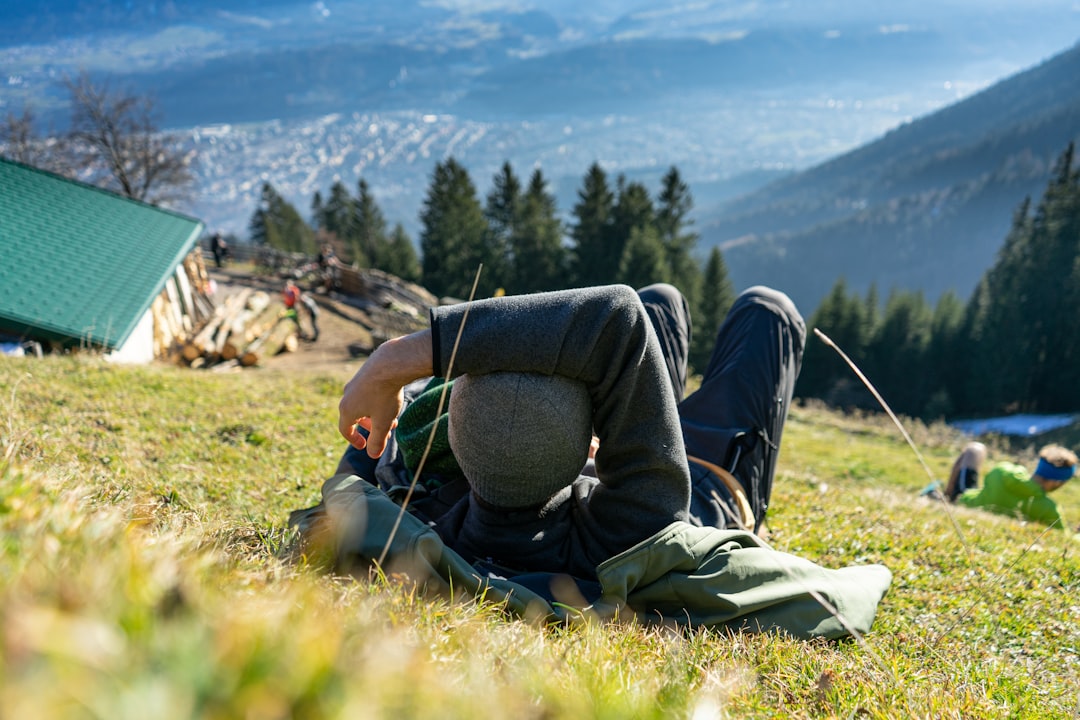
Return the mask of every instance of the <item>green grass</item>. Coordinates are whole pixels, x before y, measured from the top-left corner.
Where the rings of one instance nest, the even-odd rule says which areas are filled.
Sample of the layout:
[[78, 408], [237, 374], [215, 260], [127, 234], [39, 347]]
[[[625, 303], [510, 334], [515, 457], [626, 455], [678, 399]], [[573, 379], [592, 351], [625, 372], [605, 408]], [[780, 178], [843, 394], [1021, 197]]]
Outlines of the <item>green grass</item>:
[[[1074, 717], [1080, 710], [1080, 542], [1012, 519], [947, 507], [915, 497], [929, 477], [886, 417], [851, 418], [818, 408], [795, 408], [785, 434], [770, 523], [772, 544], [829, 566], [881, 562], [892, 569], [895, 579], [872, 632], [861, 642], [800, 642], [783, 637], [596, 624], [544, 627], [509, 618], [489, 603], [453, 603], [421, 597], [400, 578], [362, 580], [334, 577], [285, 559], [287, 511], [312, 504], [343, 447], [336, 431], [336, 403], [345, 377], [299, 377], [258, 370], [232, 374], [111, 366], [92, 359], [0, 360], [0, 718], [315, 718], [484, 717], [545, 718], [924, 717]], [[944, 476], [963, 441], [946, 427], [907, 426], [935, 476]], [[1080, 482], [1056, 493], [1071, 523], [1080, 521]], [[990, 459], [1015, 457], [995, 446]]]

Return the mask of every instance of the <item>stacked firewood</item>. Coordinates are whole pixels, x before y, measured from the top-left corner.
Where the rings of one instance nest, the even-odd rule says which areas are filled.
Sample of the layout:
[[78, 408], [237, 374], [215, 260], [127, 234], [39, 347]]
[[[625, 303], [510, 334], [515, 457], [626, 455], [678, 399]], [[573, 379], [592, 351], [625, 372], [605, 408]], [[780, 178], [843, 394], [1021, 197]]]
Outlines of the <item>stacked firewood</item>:
[[[304, 286], [308, 296], [325, 298], [318, 303], [321, 311], [330, 312], [352, 322], [355, 338], [347, 347], [353, 357], [367, 356], [384, 341], [427, 327], [428, 311], [441, 301], [421, 286], [376, 269], [364, 269], [337, 264], [332, 274], [322, 271], [312, 258], [262, 248], [253, 259], [261, 269], [260, 275], [295, 281]], [[296, 351], [302, 334], [295, 316], [287, 316], [284, 303], [265, 292], [243, 287], [224, 298], [215, 296], [216, 303], [204, 324], [182, 344], [178, 362], [197, 368], [223, 369], [254, 366], [282, 351]]]
[[250, 288], [243, 288], [225, 298], [214, 310], [212, 315], [200, 331], [186, 342], [181, 351], [182, 361], [192, 368], [207, 367], [222, 369], [257, 365], [262, 360], [283, 351], [295, 351], [298, 345], [299, 328], [295, 320], [288, 316], [283, 302], [272, 298], [268, 293]]
[[166, 280], [164, 287], [152, 303], [150, 308], [153, 321], [154, 356], [158, 358], [169, 358], [174, 356], [177, 350], [214, 311], [214, 303], [210, 296], [211, 286], [207, 272], [200, 254], [198, 250], [188, 254], [172, 276]]

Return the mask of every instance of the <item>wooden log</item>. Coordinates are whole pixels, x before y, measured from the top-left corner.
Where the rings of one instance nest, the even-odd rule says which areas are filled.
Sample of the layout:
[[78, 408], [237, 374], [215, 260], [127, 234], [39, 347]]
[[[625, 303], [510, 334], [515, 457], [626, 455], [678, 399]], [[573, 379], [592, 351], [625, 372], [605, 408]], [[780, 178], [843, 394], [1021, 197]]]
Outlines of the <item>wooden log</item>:
[[292, 319], [282, 318], [264, 335], [246, 349], [239, 359], [242, 366], [249, 367], [257, 364], [266, 358], [275, 356], [279, 351], [298, 348], [298, 326]]
[[183, 340], [187, 335], [183, 324], [184, 316], [178, 290], [174, 281], [175, 277], [175, 272], [174, 275], [169, 277], [165, 282], [166, 304], [166, 311], [174, 337], [178, 339]]
[[237, 300], [238, 294], [228, 297], [223, 304], [214, 306], [212, 315], [203, 328], [185, 343], [183, 354], [186, 360], [190, 361], [207, 353], [216, 351], [216, 343], [215, 338]]
[[182, 352], [183, 357], [190, 362], [204, 355], [207, 347], [220, 324], [221, 317], [211, 319], [203, 329], [194, 337], [185, 342]]
[[233, 317], [226, 340], [220, 350], [223, 359], [228, 360], [235, 358], [249, 342], [245, 336], [246, 329], [253, 322], [255, 318], [270, 302], [268, 293], [260, 291], [254, 293], [249, 297], [245, 307]]
[[286, 309], [283, 302], [279, 301], [273, 301], [248, 325], [243, 334], [245, 345], [253, 342], [264, 334], [268, 330], [275, 325], [284, 313]]
[[222, 351], [222, 356], [228, 359], [241, 356], [247, 348], [276, 324], [285, 311], [285, 305], [280, 301], [269, 301], [268, 305], [261, 311], [257, 317], [249, 322], [242, 332], [231, 334]]
[[211, 355], [221, 356], [235, 320], [237, 316], [245, 309], [248, 299], [254, 291], [250, 288], [244, 288], [227, 299], [225, 315], [211, 345], [207, 348]]
[[256, 315], [269, 306], [272, 301], [270, 294], [264, 291], [256, 291], [249, 297], [247, 304], [247, 309]]
[[210, 372], [226, 372], [232, 370], [239, 370], [240, 366], [235, 359], [216, 364], [210, 368]]
[[200, 326], [214, 316], [218, 304], [210, 293], [211, 287], [208, 279], [201, 279], [197, 274], [192, 262], [186, 262], [185, 266], [188, 272], [188, 282], [191, 288], [191, 298], [193, 309], [193, 317], [196, 327]]
[[155, 357], [162, 357], [172, 342], [172, 338], [164, 307], [165, 301], [161, 293], [152, 301], [151, 308], [153, 320], [153, 344], [154, 348], [153, 352]]
[[193, 288], [190, 282], [186, 268], [183, 266], [179, 266], [174, 273], [179, 294], [180, 301], [182, 306], [181, 310], [184, 318], [184, 327], [188, 337], [192, 334], [195, 324], [198, 320], [197, 311], [195, 306]]
[[190, 282], [194, 288], [197, 288], [198, 292], [204, 296], [208, 295], [210, 288], [210, 281], [209, 276], [202, 258], [202, 252], [198, 249], [194, 249], [185, 257], [184, 266]]
[[215, 309], [215, 313], [202, 329], [191, 338], [188, 344], [196, 349], [195, 356], [201, 355], [209, 344], [224, 318], [224, 306], [219, 306]]
[[193, 294], [192, 298], [195, 306], [198, 311], [198, 318], [200, 321], [209, 319], [213, 316], [216, 309], [215, 305], [210, 297], [198, 294]]

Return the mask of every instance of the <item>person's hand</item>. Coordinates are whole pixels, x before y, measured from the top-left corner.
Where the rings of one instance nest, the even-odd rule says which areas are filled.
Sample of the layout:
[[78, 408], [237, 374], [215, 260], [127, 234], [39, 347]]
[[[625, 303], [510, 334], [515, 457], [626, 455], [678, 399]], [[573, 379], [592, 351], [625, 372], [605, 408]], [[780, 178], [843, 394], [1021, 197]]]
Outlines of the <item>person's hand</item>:
[[[426, 330], [407, 336], [387, 341], [374, 352], [346, 385], [339, 406], [339, 432], [354, 447], [361, 450], [366, 448], [369, 456], [375, 458], [381, 456], [397, 423], [397, 418], [403, 406], [403, 387], [413, 380], [430, 375], [432, 370], [431, 332]], [[368, 431], [367, 438], [358, 430], [358, 426]]]
[[[365, 372], [372, 360], [370, 358], [346, 385], [339, 406], [339, 430], [349, 443], [359, 450], [367, 449], [369, 457], [380, 457], [389, 439], [390, 434], [397, 424], [397, 417], [403, 406], [403, 385], [384, 382], [373, 376], [373, 371]], [[366, 438], [358, 428], [368, 430]]]

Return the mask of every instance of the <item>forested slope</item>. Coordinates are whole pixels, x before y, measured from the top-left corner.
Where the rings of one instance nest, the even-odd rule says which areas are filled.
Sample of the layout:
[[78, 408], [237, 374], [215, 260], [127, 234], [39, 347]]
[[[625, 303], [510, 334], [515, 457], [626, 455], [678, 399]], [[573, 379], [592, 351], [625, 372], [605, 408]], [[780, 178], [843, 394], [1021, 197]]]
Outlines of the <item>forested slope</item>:
[[875, 283], [884, 292], [893, 287], [925, 290], [931, 299], [949, 288], [966, 297], [1003, 243], [1013, 213], [1026, 196], [1038, 194], [1050, 177], [1054, 161], [1070, 141], [1080, 138], [1080, 46], [1076, 46], [1037, 67], [1012, 77], [964, 101], [892, 131], [878, 141], [809, 170], [781, 180], [730, 204], [718, 220], [703, 227], [703, 244], [723, 247], [734, 279], [741, 285], [764, 282], [785, 288], [803, 307], [814, 307], [840, 275], [845, 277], [856, 291]]

